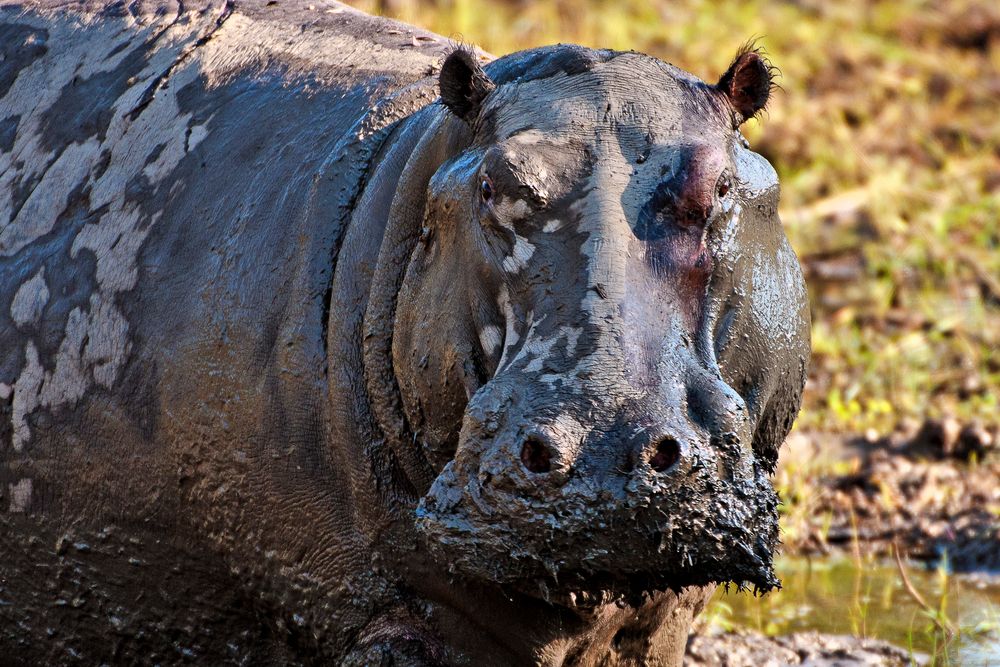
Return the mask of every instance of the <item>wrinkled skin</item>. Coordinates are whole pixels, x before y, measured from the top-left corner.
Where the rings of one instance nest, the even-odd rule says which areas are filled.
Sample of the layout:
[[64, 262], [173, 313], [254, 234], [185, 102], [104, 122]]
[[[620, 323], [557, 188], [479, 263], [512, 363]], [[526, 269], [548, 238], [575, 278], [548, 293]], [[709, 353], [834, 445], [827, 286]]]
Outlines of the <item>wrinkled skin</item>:
[[314, 9], [290, 0], [273, 7], [264, 2], [110, 6], [44, 2], [0, 8], [0, 460], [0, 653], [25, 663], [166, 662], [472, 664], [679, 664], [690, 623], [718, 582], [771, 589], [778, 501], [767, 477], [798, 407], [808, 355], [808, 316], [801, 274], [777, 218], [778, 184], [772, 167], [745, 146], [737, 128], [766, 102], [771, 74], [759, 54], [744, 51], [714, 87], [648, 56], [557, 46], [513, 54], [488, 64], [432, 35], [331, 4]]

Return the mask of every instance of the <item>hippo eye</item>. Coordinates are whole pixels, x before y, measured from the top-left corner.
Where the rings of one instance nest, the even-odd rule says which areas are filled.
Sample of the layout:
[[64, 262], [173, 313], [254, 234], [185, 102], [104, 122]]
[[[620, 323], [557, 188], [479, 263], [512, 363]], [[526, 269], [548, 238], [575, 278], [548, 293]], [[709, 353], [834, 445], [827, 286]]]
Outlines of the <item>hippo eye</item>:
[[727, 174], [723, 174], [719, 179], [717, 186], [717, 194], [719, 198], [723, 198], [729, 193], [730, 189], [730, 182], [729, 178]]
[[484, 177], [480, 184], [480, 193], [481, 199], [485, 202], [489, 202], [492, 198], [494, 194], [493, 185], [489, 177]]

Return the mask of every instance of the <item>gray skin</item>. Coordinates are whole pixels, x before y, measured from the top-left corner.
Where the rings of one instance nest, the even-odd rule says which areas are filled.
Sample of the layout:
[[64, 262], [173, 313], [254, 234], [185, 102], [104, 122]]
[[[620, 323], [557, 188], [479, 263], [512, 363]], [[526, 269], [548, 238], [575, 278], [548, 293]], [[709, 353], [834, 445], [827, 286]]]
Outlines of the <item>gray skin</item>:
[[0, 655], [19, 663], [134, 662], [413, 664], [679, 664], [691, 621], [719, 582], [770, 590], [777, 533], [776, 497], [768, 478], [799, 405], [809, 351], [807, 302], [799, 266], [777, 218], [778, 186], [774, 170], [741, 139], [739, 125], [762, 109], [771, 87], [769, 66], [758, 52], [744, 49], [715, 86], [647, 56], [556, 45], [492, 60], [410, 26], [370, 17], [335, 3], [74, 4], [49, 1], [0, 6], [0, 593]]

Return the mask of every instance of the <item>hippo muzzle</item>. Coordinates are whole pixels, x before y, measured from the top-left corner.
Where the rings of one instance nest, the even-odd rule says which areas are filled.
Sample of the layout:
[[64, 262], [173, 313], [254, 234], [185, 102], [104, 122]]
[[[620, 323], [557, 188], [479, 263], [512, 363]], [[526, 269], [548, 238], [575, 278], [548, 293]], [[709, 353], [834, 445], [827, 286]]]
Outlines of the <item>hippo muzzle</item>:
[[640, 399], [626, 400], [609, 421], [587, 419], [607, 411], [585, 391], [574, 397], [552, 395], [523, 378], [500, 377], [485, 385], [470, 401], [455, 459], [445, 467], [419, 505], [417, 523], [434, 555], [462, 575], [515, 586], [547, 597], [562, 592], [596, 599], [719, 582], [736, 582], [767, 591], [779, 584], [772, 570], [772, 553], [778, 539], [777, 496], [748, 444], [750, 435], [744, 401], [718, 377], [700, 371], [676, 383], [674, 395], [658, 396], [655, 405]]

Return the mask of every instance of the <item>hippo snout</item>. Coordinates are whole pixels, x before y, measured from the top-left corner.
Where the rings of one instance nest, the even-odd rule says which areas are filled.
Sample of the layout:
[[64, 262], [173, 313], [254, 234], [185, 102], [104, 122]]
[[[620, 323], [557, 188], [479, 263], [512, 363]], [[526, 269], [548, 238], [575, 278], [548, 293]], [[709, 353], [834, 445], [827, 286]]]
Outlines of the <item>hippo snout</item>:
[[746, 407], [735, 392], [712, 388], [700, 381], [685, 383], [675, 392], [684, 398], [634, 396], [613, 406], [600, 404], [594, 391], [566, 397], [529, 389], [517, 390], [499, 380], [496, 387], [485, 386], [469, 403], [456, 456], [444, 469], [418, 507], [418, 524], [431, 552], [461, 575], [542, 590], [601, 590], [621, 594], [727, 581], [769, 589], [777, 583], [771, 570], [771, 552], [777, 538], [776, 495], [748, 445]]
[[[568, 431], [557, 427], [531, 428], [523, 437], [513, 437], [510, 452], [517, 452], [521, 466], [540, 484], [563, 484], [569, 479], [569, 471], [577, 461], [582, 440], [577, 434], [579, 427]], [[653, 430], [645, 429], [636, 437], [629, 439], [614, 434], [604, 448], [607, 452], [615, 452], [611, 459], [620, 459], [617, 469], [622, 472], [634, 469], [637, 462], [645, 462], [657, 473], [666, 472], [677, 466], [682, 457], [682, 445], [667, 427]], [[574, 418], [566, 416], [560, 421], [574, 423]], [[634, 441], [621, 446], [628, 440]]]
[[642, 476], [650, 471], [664, 474], [680, 468], [691, 452], [692, 447], [669, 426], [618, 427], [615, 431], [604, 434], [585, 426], [570, 414], [561, 414], [548, 421], [527, 421], [524, 426], [513, 425], [494, 437], [472, 436], [465, 442], [468, 451], [479, 453], [478, 478], [482, 485], [496, 485], [504, 481], [526, 494], [537, 496], [547, 494], [546, 490], [563, 486], [575, 478], [586, 477], [596, 484], [614, 485], [614, 480]]

